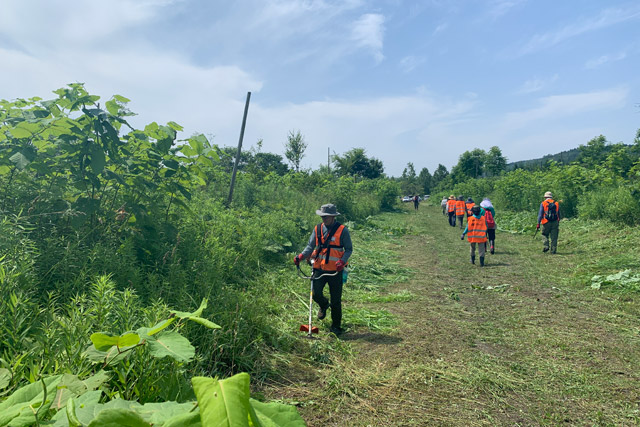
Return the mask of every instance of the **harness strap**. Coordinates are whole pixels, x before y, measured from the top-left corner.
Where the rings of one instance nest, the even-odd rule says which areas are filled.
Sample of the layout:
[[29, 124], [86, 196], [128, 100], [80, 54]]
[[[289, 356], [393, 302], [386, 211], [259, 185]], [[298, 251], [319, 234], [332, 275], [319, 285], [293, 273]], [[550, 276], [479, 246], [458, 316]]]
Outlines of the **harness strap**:
[[323, 250], [327, 250], [326, 253], [325, 262], [328, 263], [330, 259], [329, 258], [330, 252], [329, 248], [340, 248], [343, 246], [331, 245], [331, 239], [340, 226], [341, 224], [336, 221], [333, 225], [328, 234], [325, 241], [323, 242], [322, 228], [322, 224], [318, 224], [316, 228], [316, 238], [318, 243], [319, 241], [318, 247], [321, 251]]

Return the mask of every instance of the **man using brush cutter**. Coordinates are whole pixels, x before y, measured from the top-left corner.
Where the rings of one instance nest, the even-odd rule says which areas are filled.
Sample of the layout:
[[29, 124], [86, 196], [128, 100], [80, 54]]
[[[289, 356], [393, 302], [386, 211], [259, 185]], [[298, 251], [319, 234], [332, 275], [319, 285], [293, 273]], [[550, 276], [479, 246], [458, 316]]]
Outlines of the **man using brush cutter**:
[[[313, 267], [314, 277], [324, 276], [313, 280], [313, 299], [319, 306], [318, 319], [323, 320], [326, 315], [326, 311], [330, 306], [332, 323], [330, 331], [337, 335], [344, 333], [341, 327], [342, 313], [341, 301], [343, 282], [343, 271], [352, 252], [352, 243], [348, 229], [343, 225], [336, 221], [336, 216], [340, 215], [334, 204], [325, 204], [315, 213], [322, 217], [322, 223], [314, 227], [307, 246], [302, 252], [294, 258], [295, 265], [299, 265], [300, 261], [310, 258]], [[323, 295], [324, 285], [329, 283], [330, 301]]]

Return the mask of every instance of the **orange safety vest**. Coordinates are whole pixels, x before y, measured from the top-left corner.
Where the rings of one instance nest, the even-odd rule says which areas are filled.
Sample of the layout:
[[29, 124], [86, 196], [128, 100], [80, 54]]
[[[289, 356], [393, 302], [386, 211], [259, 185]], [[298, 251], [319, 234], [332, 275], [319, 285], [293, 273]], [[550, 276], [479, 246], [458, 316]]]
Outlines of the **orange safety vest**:
[[315, 261], [313, 265], [313, 269], [318, 269], [326, 271], [337, 271], [336, 262], [341, 259], [345, 252], [344, 248], [341, 243], [341, 234], [344, 229], [344, 225], [338, 223], [338, 227], [334, 233], [328, 245], [326, 245], [325, 237], [322, 232], [322, 228], [323, 224], [318, 224], [315, 230], [316, 242], [316, 248], [310, 257]]
[[540, 223], [545, 224], [550, 221], [546, 219], [546, 215], [548, 211], [548, 206], [551, 202], [556, 204], [558, 218], [559, 220], [559, 203], [550, 198], [549, 199], [545, 199], [542, 203], [544, 211], [543, 216]]
[[466, 209], [465, 202], [463, 201], [458, 200], [457, 202], [456, 200], [456, 216], [464, 216], [465, 214]]
[[454, 212], [456, 207], [456, 201], [452, 199], [449, 199], [447, 202], [447, 206], [448, 212]]
[[468, 227], [467, 238], [470, 243], [482, 243], [487, 241], [487, 227], [486, 220], [484, 216], [477, 218], [474, 216], [470, 216], [468, 219]]
[[471, 208], [476, 204], [472, 202], [469, 202], [465, 204], [466, 206], [467, 214], [468, 218], [470, 216], [472, 216]]

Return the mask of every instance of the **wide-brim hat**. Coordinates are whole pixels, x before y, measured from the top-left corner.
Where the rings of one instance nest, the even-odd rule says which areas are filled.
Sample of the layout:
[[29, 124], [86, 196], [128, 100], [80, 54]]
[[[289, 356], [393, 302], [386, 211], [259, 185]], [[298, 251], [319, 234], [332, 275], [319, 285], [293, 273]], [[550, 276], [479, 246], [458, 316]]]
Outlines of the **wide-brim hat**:
[[326, 205], [322, 205], [320, 209], [316, 210], [316, 214], [323, 217], [326, 216], [337, 216], [341, 214], [337, 211], [335, 204], [324, 204]]
[[449, 196], [450, 201], [451, 199], [455, 199], [456, 198], [452, 195]]
[[546, 193], [545, 191], [544, 197], [547, 198], [553, 198], [552, 192], [548, 191]]

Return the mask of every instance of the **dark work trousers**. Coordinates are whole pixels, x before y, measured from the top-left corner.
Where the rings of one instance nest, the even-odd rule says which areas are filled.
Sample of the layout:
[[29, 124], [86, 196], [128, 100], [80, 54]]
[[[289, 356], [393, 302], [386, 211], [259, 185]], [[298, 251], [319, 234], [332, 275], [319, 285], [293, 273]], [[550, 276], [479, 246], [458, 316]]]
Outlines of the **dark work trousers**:
[[[313, 300], [322, 308], [327, 309], [330, 305], [331, 311], [332, 327], [341, 328], [342, 311], [341, 302], [343, 283], [342, 272], [338, 272], [338, 274], [334, 276], [326, 276], [313, 280]], [[330, 302], [323, 294], [324, 285], [328, 283], [329, 284]], [[314, 270], [314, 277], [317, 276], [328, 273], [335, 273], [330, 271]]]
[[456, 225], [456, 218], [455, 211], [451, 211], [453, 212], [448, 212], [449, 220], [449, 224], [453, 227], [457, 226]]
[[417, 210], [418, 210], [419, 206], [419, 201], [414, 201], [414, 209]]
[[495, 241], [495, 229], [492, 229], [488, 228], [487, 231], [487, 235], [491, 250], [493, 247], [494, 249]]

